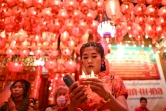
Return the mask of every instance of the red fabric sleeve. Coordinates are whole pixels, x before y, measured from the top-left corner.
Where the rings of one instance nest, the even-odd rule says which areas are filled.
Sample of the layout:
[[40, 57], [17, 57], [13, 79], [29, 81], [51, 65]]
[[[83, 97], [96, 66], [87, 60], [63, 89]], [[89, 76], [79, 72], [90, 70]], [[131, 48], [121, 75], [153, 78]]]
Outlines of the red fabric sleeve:
[[[70, 106], [63, 106], [65, 107], [58, 108], [58, 110], [56, 111], [68, 111], [68, 107]], [[83, 111], [79, 108], [77, 108], [76, 111]]]
[[126, 97], [127, 100], [128, 94], [127, 90], [121, 78], [116, 76], [115, 77], [114, 81], [115, 87], [114, 85], [115, 91], [115, 97], [117, 97], [123, 95]]

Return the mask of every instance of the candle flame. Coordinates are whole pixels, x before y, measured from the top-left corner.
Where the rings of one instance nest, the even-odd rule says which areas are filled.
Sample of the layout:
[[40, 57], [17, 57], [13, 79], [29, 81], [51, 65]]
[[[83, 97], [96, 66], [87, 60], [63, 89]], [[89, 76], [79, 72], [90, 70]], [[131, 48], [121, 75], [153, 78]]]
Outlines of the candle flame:
[[84, 71], [82, 71], [82, 76], [80, 77], [85, 78], [86, 78], [86, 75]]
[[91, 77], [94, 77], [94, 71], [92, 69], [91, 73]]

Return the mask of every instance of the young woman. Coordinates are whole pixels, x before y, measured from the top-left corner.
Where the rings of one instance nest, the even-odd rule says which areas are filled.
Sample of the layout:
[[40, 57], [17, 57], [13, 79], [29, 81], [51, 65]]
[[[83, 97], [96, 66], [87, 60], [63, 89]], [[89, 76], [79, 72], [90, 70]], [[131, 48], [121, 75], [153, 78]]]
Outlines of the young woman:
[[67, 106], [69, 104], [68, 89], [66, 86], [60, 86], [56, 88], [54, 95], [55, 105], [51, 107], [49, 107], [44, 111], [57, 111], [59, 108]]
[[[82, 85], [80, 85], [76, 82], [70, 86], [70, 104], [68, 108], [68, 111], [75, 111], [79, 108], [84, 111], [128, 111], [128, 108], [126, 100], [127, 96], [128, 96], [127, 91], [123, 83], [122, 79], [109, 73], [105, 71], [106, 69], [104, 54], [104, 50], [101, 44], [99, 43], [94, 42], [90, 42], [83, 45], [80, 50], [80, 54], [82, 62], [82, 66], [85, 70], [87, 74], [91, 74], [92, 70], [97, 76], [98, 74], [98, 78], [88, 79], [85, 80], [80, 83]], [[90, 97], [88, 97], [85, 89], [84, 86], [86, 86], [89, 85], [92, 91], [89, 92]]]
[[0, 110], [1, 111], [33, 111], [33, 107], [32, 109], [29, 105], [29, 99], [30, 91], [31, 87], [30, 82], [29, 82], [25, 80], [18, 80], [16, 81], [12, 84], [10, 88], [11, 92], [11, 95], [9, 99], [1, 105]]

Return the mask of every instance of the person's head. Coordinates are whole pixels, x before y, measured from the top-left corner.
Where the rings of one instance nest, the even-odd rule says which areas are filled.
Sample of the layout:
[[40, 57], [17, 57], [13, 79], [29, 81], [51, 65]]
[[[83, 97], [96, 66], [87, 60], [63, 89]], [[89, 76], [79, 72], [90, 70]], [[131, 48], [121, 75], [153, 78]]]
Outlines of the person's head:
[[67, 100], [66, 101], [66, 96], [68, 92], [68, 88], [65, 86], [61, 86], [57, 87], [55, 91], [54, 96], [55, 103], [59, 106], [64, 106], [66, 104]]
[[22, 80], [17, 80], [12, 84], [10, 88], [11, 92], [11, 98], [15, 101], [16, 100], [20, 100], [21, 102], [18, 107], [18, 110], [22, 111], [23, 109], [24, 111], [27, 106], [25, 105], [27, 105], [30, 93], [30, 91], [31, 87], [30, 82], [29, 82], [25, 80], [21, 79]]
[[141, 107], [146, 108], [147, 104], [147, 99], [145, 97], [141, 97], [140, 100]]
[[97, 73], [96, 74], [102, 71], [105, 71], [106, 69], [105, 63], [104, 60], [105, 60], [104, 53], [104, 49], [100, 43], [94, 42], [89, 42], [87, 43], [82, 45], [81, 49], [80, 50], [80, 55], [82, 62], [82, 64], [88, 74], [90, 74], [92, 70], [93, 71], [95, 72], [93, 73]]
[[27, 81], [22, 79], [23, 80], [17, 80], [12, 84], [10, 88], [11, 92], [11, 96], [13, 100], [16, 98], [21, 98], [19, 97], [25, 98], [29, 98], [31, 85], [30, 86], [30, 82]]

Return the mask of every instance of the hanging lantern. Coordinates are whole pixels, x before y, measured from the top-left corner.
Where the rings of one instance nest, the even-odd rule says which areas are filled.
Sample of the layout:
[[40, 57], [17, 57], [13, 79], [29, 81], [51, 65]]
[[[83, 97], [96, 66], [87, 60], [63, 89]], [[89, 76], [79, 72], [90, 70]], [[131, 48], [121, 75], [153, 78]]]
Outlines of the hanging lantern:
[[109, 18], [114, 21], [118, 18], [119, 18], [121, 14], [120, 9], [120, 5], [119, 0], [106, 0], [106, 13]]
[[0, 36], [0, 49], [3, 49], [5, 47], [6, 43], [6, 39]]
[[49, 70], [52, 69], [56, 68], [57, 67], [57, 63], [55, 61], [49, 60], [45, 62], [44, 67]]
[[24, 67], [22, 64], [23, 63], [15, 62], [8, 62], [6, 65], [9, 71], [14, 72], [19, 72], [23, 71]]
[[30, 51], [27, 49], [23, 49], [25, 50], [20, 50], [20, 56], [23, 58], [27, 57], [29, 55]]
[[76, 68], [77, 65], [75, 61], [71, 60], [69, 60], [64, 63], [66, 70], [67, 70], [72, 73], [73, 72], [75, 72]]

